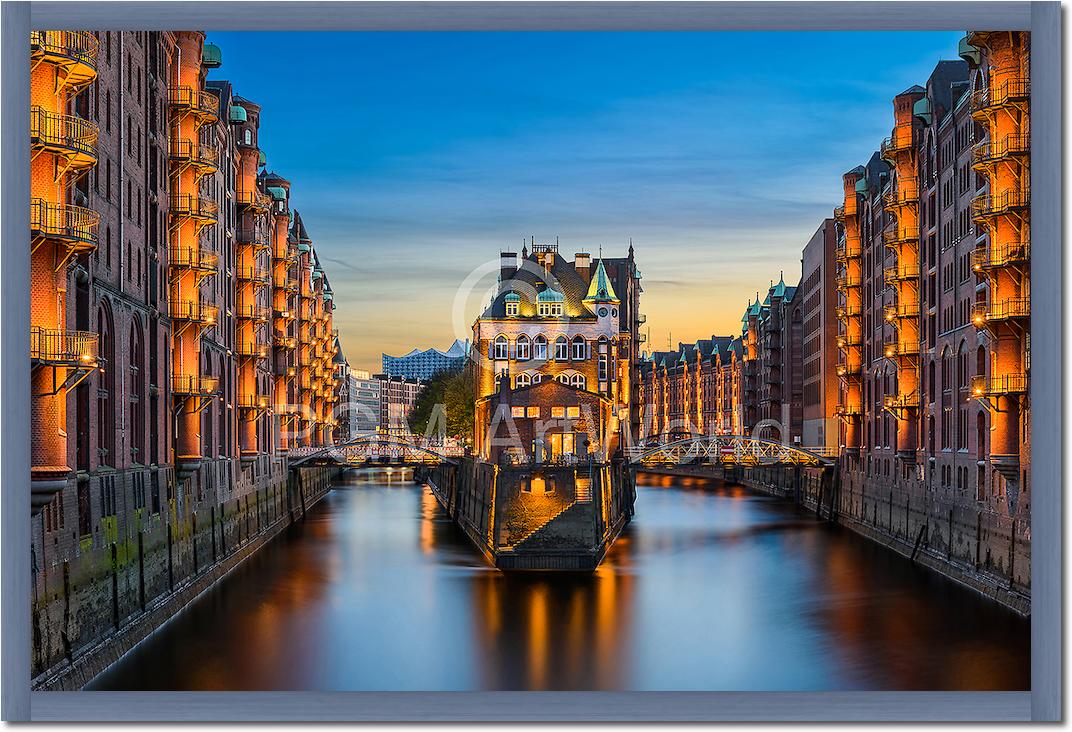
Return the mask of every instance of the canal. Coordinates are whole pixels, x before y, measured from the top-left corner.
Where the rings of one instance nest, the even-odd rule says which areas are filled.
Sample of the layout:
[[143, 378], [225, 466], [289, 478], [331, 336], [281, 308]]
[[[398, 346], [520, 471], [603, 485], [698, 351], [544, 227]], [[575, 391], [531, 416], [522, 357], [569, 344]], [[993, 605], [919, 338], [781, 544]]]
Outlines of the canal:
[[91, 689], [136, 690], [646, 690], [1023, 689], [1029, 688], [1029, 621], [846, 530], [826, 525], [784, 501], [697, 479], [641, 476], [636, 515], [595, 575], [503, 574], [487, 567], [426, 490], [396, 475], [374, 479], [352, 476], [327, 495], [308, 515], [94, 681]]

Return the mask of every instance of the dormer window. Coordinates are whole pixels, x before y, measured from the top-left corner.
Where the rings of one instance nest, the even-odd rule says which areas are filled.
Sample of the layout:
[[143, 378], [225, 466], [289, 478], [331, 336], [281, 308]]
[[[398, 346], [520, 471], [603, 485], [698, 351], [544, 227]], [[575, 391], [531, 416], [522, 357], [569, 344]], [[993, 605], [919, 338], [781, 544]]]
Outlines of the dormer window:
[[505, 297], [505, 312], [508, 317], [515, 317], [519, 316], [520, 302], [520, 296], [516, 293], [508, 293]]
[[561, 317], [563, 312], [561, 303], [540, 303], [538, 311], [541, 317]]
[[515, 302], [506, 302], [506, 315], [509, 316], [514, 317], [518, 316], [519, 312], [519, 303]]
[[537, 294], [537, 312], [539, 317], [561, 317], [563, 313], [564, 294], [548, 287]]

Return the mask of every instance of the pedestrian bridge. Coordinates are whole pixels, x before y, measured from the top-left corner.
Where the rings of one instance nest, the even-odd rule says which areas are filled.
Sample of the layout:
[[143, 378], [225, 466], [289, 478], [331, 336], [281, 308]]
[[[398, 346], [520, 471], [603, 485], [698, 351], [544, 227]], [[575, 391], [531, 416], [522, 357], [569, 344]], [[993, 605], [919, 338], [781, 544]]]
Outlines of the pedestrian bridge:
[[709, 465], [754, 467], [759, 466], [800, 466], [831, 467], [836, 464], [836, 455], [833, 451], [801, 448], [770, 440], [752, 437], [729, 435], [699, 435], [666, 440], [657, 435], [645, 439], [638, 445], [627, 448], [625, 452], [628, 461], [636, 466], [667, 467], [693, 465]]
[[453, 464], [464, 452], [460, 446], [439, 444], [424, 440], [414, 440], [390, 435], [363, 435], [341, 443], [325, 447], [291, 449], [288, 453], [290, 467], [308, 467], [330, 465], [349, 467], [372, 467], [380, 465], [410, 467], [437, 465], [444, 462]]

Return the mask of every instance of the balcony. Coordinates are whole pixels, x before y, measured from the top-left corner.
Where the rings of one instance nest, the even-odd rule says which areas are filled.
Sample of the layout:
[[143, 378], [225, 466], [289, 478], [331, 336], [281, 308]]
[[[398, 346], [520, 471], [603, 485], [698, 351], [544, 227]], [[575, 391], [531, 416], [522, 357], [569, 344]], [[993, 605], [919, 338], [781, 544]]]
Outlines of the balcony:
[[269, 354], [269, 348], [266, 344], [255, 342], [251, 342], [240, 340], [235, 346], [235, 353], [241, 357], [250, 358], [267, 358]]
[[883, 194], [882, 199], [884, 208], [897, 208], [917, 203], [919, 198], [918, 185], [915, 179], [899, 180], [895, 190]]
[[846, 364], [842, 363], [837, 365], [835, 369], [837, 376], [844, 378], [860, 376], [862, 369], [861, 364]]
[[244, 246], [253, 246], [255, 250], [270, 249], [270, 244], [268, 241], [267, 234], [253, 225], [239, 226], [236, 232], [236, 239], [238, 244]]
[[30, 359], [40, 364], [88, 368], [97, 367], [98, 361], [99, 335], [94, 332], [47, 329], [35, 326], [30, 328]]
[[189, 113], [194, 115], [203, 123], [214, 122], [218, 120], [219, 110], [219, 98], [210, 92], [194, 89], [188, 86], [177, 86], [168, 88], [168, 103], [171, 108], [181, 114]]
[[860, 275], [850, 275], [844, 272], [839, 272], [835, 278], [834, 276], [834, 283], [839, 290], [845, 290], [851, 287], [859, 287], [861, 283]]
[[888, 410], [895, 412], [900, 412], [904, 410], [918, 408], [920, 405], [918, 393], [914, 392], [908, 394], [888, 395], [883, 398], [883, 407]]
[[1025, 241], [1018, 243], [1009, 243], [997, 246], [980, 247], [972, 252], [972, 267], [975, 272], [980, 273], [988, 270], [1001, 268], [1013, 265], [1024, 265], [1029, 262], [1030, 252], [1029, 244]]
[[1007, 298], [990, 303], [976, 303], [972, 310], [972, 322], [979, 329], [991, 322], [1002, 322], [1030, 318], [1030, 298]]
[[[99, 213], [90, 209], [72, 205], [52, 203], [39, 198], [33, 198], [30, 207], [30, 220], [31, 238], [38, 243], [42, 240], [53, 240], [63, 244], [74, 253], [93, 251], [98, 246]], [[36, 242], [32, 247], [36, 249]]]
[[647, 321], [647, 315], [642, 313], [637, 315], [636, 321], [638, 325], [644, 325]]
[[96, 149], [99, 131], [96, 124], [76, 116], [50, 112], [39, 106], [32, 106], [30, 113], [30, 136], [31, 146], [34, 156], [40, 152], [47, 152], [63, 157], [67, 164], [59, 168], [80, 171], [95, 165], [97, 159]]
[[842, 305], [835, 308], [835, 313], [837, 318], [842, 319], [858, 316], [862, 314], [862, 306], [858, 305]]
[[214, 252], [196, 247], [172, 246], [169, 251], [170, 263], [171, 267], [189, 269], [208, 274], [216, 274], [219, 263], [219, 257]]
[[269, 408], [271, 398], [267, 395], [257, 394], [240, 394], [237, 398], [238, 408], [246, 410], [264, 410]]
[[266, 194], [258, 190], [240, 190], [236, 192], [236, 203], [241, 208], [246, 208], [259, 213], [267, 212], [271, 204], [271, 198]]
[[911, 301], [906, 303], [900, 303], [896, 305], [885, 306], [883, 310], [886, 322], [892, 322], [898, 319], [914, 318], [919, 316], [920, 311], [918, 302]]
[[215, 148], [185, 139], [171, 139], [169, 146], [169, 157], [171, 161], [186, 165], [191, 165], [202, 174], [214, 172], [218, 169], [218, 153]]
[[184, 396], [210, 396], [219, 392], [219, 377], [195, 375], [172, 375], [171, 380], [172, 391], [175, 395]]
[[972, 92], [971, 101], [973, 112], [973, 117], [980, 118], [984, 117], [990, 112], [1005, 107], [1028, 103], [1030, 96], [1030, 82], [1025, 79], [1016, 80], [1011, 79], [993, 87]]
[[279, 334], [276, 334], [273, 339], [273, 345], [277, 348], [283, 350], [295, 350], [297, 347], [297, 339], [293, 337]]
[[254, 305], [238, 306], [235, 312], [237, 318], [251, 320], [258, 322], [265, 322], [269, 320], [271, 315], [270, 309], [266, 307]]
[[859, 405], [852, 405], [838, 404], [835, 409], [835, 413], [840, 417], [850, 418], [853, 417], [860, 417], [863, 413], [862, 407]]
[[973, 217], [977, 220], [984, 220], [996, 216], [1027, 209], [1030, 204], [1030, 196], [1028, 191], [1009, 190], [1002, 193], [991, 195], [981, 195], [972, 200], [972, 209]]
[[853, 334], [841, 334], [837, 336], [835, 341], [837, 348], [844, 349], [862, 346], [862, 336]]
[[844, 263], [851, 259], [855, 259], [863, 253], [863, 249], [859, 243], [855, 243], [850, 247], [846, 241], [840, 241], [834, 249], [834, 258], [838, 261]]
[[214, 325], [218, 320], [219, 310], [217, 306], [186, 300], [171, 300], [170, 313], [173, 320], [186, 321], [209, 326]]
[[886, 246], [895, 247], [911, 242], [915, 242], [919, 240], [919, 231], [917, 226], [901, 227], [896, 222], [883, 232], [883, 241]]
[[839, 223], [844, 223], [845, 217], [845, 205], [834, 207], [833, 212], [833, 219]]
[[216, 222], [218, 218], [218, 204], [213, 200], [197, 194], [179, 194], [170, 196], [169, 203], [169, 210], [173, 217], [191, 218], [203, 223], [211, 224]]
[[908, 281], [918, 279], [920, 275], [919, 264], [911, 261], [910, 263], [888, 267], [884, 268], [884, 279], [887, 285], [893, 285], [903, 281]]
[[276, 307], [273, 312], [275, 317], [288, 321], [292, 321], [296, 319], [295, 312], [287, 308], [282, 308]]
[[270, 284], [270, 274], [262, 268], [255, 266], [241, 266], [236, 268], [235, 273], [237, 279], [241, 282], [250, 282], [256, 285], [263, 286]]
[[33, 62], [45, 62], [58, 66], [61, 71], [60, 78], [63, 83], [76, 89], [92, 82], [96, 75], [96, 60], [99, 49], [99, 41], [90, 31], [30, 31], [30, 57]]
[[889, 159], [894, 158], [897, 154], [911, 149], [913, 142], [912, 128], [909, 126], [900, 128], [896, 128], [892, 136], [883, 140], [880, 145], [880, 156], [884, 159]]
[[919, 355], [920, 351], [920, 344], [916, 341], [894, 341], [884, 343], [884, 355], [886, 358], [909, 357], [914, 357]]
[[974, 399], [988, 396], [999, 396], [1015, 394], [1026, 394], [1028, 390], [1028, 379], [1025, 373], [1012, 373], [989, 377], [981, 375], [971, 377], [971, 394]]
[[973, 162], [975, 166], [981, 167], [1014, 157], [1025, 156], [1030, 153], [1030, 137], [1026, 134], [1011, 134], [997, 141], [988, 141], [977, 144], [972, 151]]

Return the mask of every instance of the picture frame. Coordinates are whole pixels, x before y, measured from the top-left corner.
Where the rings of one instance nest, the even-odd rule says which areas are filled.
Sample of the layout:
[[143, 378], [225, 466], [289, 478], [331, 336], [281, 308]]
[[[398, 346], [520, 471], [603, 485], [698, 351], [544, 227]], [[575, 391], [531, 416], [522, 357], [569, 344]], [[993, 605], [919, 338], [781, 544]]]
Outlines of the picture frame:
[[1032, 32], [1032, 219], [1036, 246], [1032, 260], [1033, 393], [1046, 396], [1034, 401], [1032, 455], [1035, 474], [1032, 508], [1031, 692], [386, 692], [30, 692], [30, 668], [29, 486], [29, 364], [26, 358], [10, 358], [0, 374], [0, 449], [3, 485], [2, 526], [3, 720], [10, 721], [754, 721], [1059, 721], [1062, 716], [1062, 615], [1063, 329], [1061, 141], [1061, 7], [1056, 2], [277, 2], [3, 2], [3, 188], [2, 281], [5, 292], [0, 338], [4, 355], [28, 353], [29, 296], [23, 284], [29, 275], [28, 214], [28, 69], [23, 56], [31, 28], [139, 30], [196, 26], [211, 30], [830, 30], [960, 29], [981, 26]]

